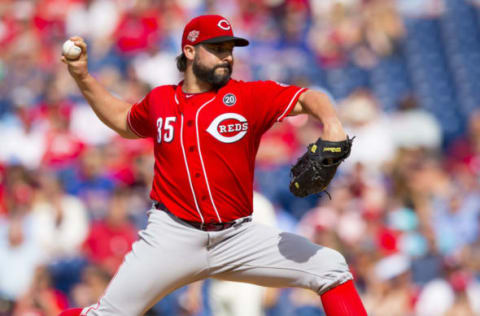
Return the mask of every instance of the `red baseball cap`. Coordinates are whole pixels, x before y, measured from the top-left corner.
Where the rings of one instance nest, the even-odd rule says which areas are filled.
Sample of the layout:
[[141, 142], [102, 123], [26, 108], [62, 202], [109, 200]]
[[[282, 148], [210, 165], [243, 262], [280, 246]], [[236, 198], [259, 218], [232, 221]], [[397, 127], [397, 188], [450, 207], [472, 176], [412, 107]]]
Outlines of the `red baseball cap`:
[[234, 41], [235, 46], [246, 46], [249, 44], [248, 40], [234, 36], [231, 24], [227, 19], [219, 15], [203, 15], [194, 18], [185, 26], [182, 38], [182, 51], [185, 45], [195, 45], [199, 43], [218, 43], [228, 41]]

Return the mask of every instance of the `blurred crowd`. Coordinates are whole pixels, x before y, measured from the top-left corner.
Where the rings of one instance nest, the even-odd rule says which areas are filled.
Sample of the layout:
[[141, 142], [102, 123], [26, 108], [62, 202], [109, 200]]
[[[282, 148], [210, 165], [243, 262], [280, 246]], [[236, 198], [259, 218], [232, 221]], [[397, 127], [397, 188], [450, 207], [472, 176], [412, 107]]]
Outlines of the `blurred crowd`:
[[[381, 89], [372, 89], [376, 67], [389, 58], [403, 58], [405, 41], [413, 35], [405, 20], [440, 20], [453, 2], [465, 4], [465, 14], [478, 17], [478, 41], [480, 37], [480, 0], [94, 0], [4, 0], [0, 2], [0, 315], [30, 315], [53, 316], [68, 306], [86, 306], [96, 303], [137, 236], [137, 231], [145, 227], [151, 202], [148, 197], [153, 174], [153, 143], [149, 140], [124, 140], [102, 125], [86, 103], [60, 60], [61, 43], [71, 35], [84, 36], [89, 46], [89, 70], [109, 91], [131, 103], [138, 101], [154, 86], [177, 83], [181, 78], [175, 66], [184, 24], [196, 14], [218, 13], [230, 18], [236, 33], [251, 40], [250, 47], [235, 49], [234, 78], [245, 80], [276, 80], [327, 91], [337, 100], [336, 107], [349, 135], [356, 136], [352, 153], [341, 167], [329, 189], [332, 200], [325, 195], [297, 199], [288, 191], [289, 169], [310, 142], [320, 135], [322, 126], [304, 115], [288, 118], [265, 134], [257, 158], [255, 206], [256, 219], [308, 238], [317, 243], [340, 250], [346, 256], [370, 316], [480, 315], [480, 99], [463, 114], [463, 123], [454, 130], [420, 99], [415, 85], [395, 97], [393, 110], [382, 100]], [[299, 289], [263, 289], [209, 280], [174, 291], [149, 311], [149, 315], [193, 315], [306, 316], [323, 315], [318, 295]], [[354, 86], [338, 89], [346, 79], [357, 80]]]

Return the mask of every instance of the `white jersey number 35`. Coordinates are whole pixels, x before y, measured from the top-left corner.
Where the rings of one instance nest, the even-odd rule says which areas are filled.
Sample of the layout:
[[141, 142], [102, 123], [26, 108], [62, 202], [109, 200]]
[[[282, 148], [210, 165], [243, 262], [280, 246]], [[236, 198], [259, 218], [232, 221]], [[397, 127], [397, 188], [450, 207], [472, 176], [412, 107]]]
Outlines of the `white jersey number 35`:
[[176, 117], [167, 117], [166, 116], [165, 121], [161, 117], [157, 119], [157, 131], [158, 133], [157, 138], [157, 142], [160, 143], [162, 142], [162, 135], [163, 137], [163, 141], [168, 143], [172, 141], [174, 137], [174, 126], [170, 125], [176, 121]]

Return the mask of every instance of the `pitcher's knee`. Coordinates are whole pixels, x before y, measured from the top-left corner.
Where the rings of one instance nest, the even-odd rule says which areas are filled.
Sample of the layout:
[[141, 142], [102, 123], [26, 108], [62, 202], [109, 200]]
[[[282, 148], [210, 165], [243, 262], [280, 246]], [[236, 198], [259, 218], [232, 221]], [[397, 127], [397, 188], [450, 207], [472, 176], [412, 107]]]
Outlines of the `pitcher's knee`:
[[326, 291], [353, 278], [350, 272], [344, 256], [339, 252], [333, 249], [327, 248], [322, 248], [322, 256], [315, 261], [314, 273], [308, 287], [319, 294], [322, 294]]
[[329, 260], [330, 258], [330, 269], [335, 270], [347, 271], [348, 273], [348, 265], [344, 256], [339, 251], [329, 248], [325, 249], [330, 252], [328, 255]]

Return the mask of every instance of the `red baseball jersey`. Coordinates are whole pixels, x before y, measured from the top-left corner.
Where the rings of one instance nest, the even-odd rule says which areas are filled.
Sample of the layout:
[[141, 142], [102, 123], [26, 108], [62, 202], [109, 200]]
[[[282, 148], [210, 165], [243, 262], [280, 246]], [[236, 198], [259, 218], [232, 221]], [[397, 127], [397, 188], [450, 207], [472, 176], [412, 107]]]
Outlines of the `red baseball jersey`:
[[307, 89], [294, 86], [289, 86], [270, 81], [244, 82], [232, 79], [219, 90], [196, 94], [187, 94], [182, 91], [182, 84], [161, 86], [154, 89], [139, 102], [133, 105], [128, 115], [128, 127], [140, 137], [153, 137], [155, 159], [153, 184], [150, 196], [153, 200], [163, 203], [170, 212], [184, 220], [208, 223], [228, 222], [252, 214], [254, 170], [255, 157], [259, 146], [261, 136], [276, 122], [280, 121], [291, 112], [300, 95]]

